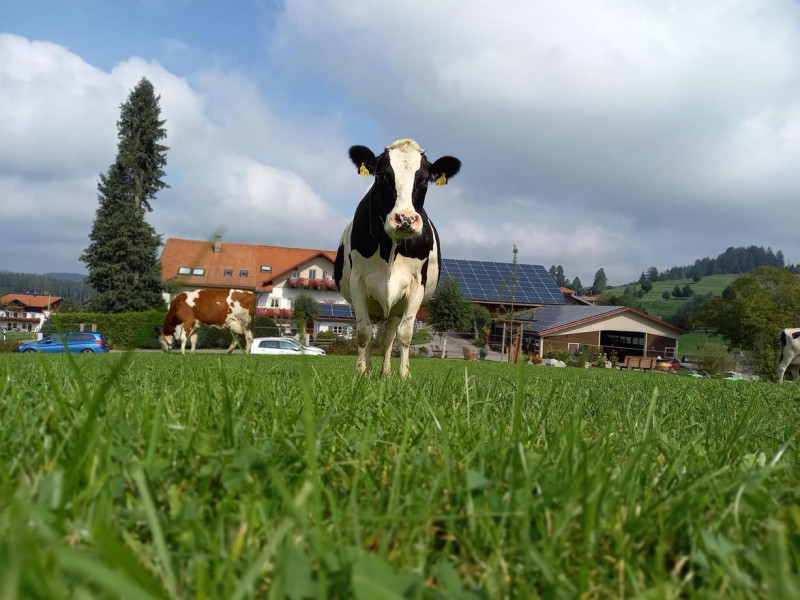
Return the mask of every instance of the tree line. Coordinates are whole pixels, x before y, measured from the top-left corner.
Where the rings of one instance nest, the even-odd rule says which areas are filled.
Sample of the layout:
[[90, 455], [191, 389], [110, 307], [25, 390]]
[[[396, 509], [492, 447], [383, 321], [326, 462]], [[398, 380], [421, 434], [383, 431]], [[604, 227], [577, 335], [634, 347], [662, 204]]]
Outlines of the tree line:
[[69, 299], [81, 304], [91, 299], [97, 293], [88, 283], [81, 281], [64, 279], [50, 275], [11, 272], [7, 271], [0, 271], [0, 289], [3, 295], [11, 293], [19, 294], [46, 295], [57, 296], [65, 299]]
[[729, 247], [715, 258], [705, 257], [697, 260], [691, 265], [672, 267], [660, 272], [657, 267], [652, 266], [642, 273], [639, 282], [646, 281], [651, 282], [678, 279], [693, 279], [697, 281], [704, 276], [722, 274], [741, 274], [750, 273], [760, 266], [785, 267], [791, 272], [800, 273], [800, 265], [786, 265], [784, 255], [780, 249], [776, 253], [769, 247], [751, 245], [746, 247]]

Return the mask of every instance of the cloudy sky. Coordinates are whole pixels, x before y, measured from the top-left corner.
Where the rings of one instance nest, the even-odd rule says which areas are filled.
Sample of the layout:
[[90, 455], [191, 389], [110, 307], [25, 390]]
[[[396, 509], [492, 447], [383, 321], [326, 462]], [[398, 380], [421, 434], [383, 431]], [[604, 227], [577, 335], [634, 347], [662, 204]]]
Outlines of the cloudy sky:
[[364, 144], [377, 151], [401, 136], [417, 139], [432, 160], [447, 153], [463, 159], [462, 172], [445, 187], [431, 187], [425, 207], [438, 227], [445, 257], [510, 261], [515, 243], [522, 263], [563, 265], [566, 275], [589, 284], [601, 266], [612, 284], [633, 280], [650, 265], [663, 269], [721, 253], [729, 246], [760, 245], [784, 252], [787, 262], [800, 262], [797, 213], [800, 205], [800, 3], [796, 0], [611, 1], [313, 0], [207, 2], [190, 0], [0, 0], [0, 270], [86, 272], [78, 257], [86, 246], [97, 203], [96, 178], [115, 160], [119, 107], [142, 76], [154, 83], [168, 131], [168, 189], [159, 194], [147, 219], [166, 237], [209, 239], [218, 231], [229, 241], [333, 249], [368, 184], [346, 158], [349, 145]]

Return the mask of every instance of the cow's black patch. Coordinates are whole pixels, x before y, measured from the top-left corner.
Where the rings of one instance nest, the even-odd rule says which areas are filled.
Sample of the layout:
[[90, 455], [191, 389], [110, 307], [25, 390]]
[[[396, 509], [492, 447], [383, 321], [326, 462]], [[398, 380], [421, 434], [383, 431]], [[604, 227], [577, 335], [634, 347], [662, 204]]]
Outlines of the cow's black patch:
[[344, 257], [344, 244], [340, 244], [337, 251], [337, 255], [334, 264], [334, 279], [338, 288], [341, 289], [340, 281], [341, 281], [343, 273]]

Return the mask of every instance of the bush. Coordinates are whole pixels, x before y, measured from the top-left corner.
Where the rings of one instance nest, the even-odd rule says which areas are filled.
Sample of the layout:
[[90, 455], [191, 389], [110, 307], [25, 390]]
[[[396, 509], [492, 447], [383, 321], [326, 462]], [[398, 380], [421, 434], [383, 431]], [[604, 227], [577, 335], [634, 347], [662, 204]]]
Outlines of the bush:
[[276, 337], [280, 335], [280, 332], [278, 326], [272, 318], [265, 315], [256, 314], [254, 321], [254, 337]]
[[561, 361], [566, 363], [573, 359], [572, 353], [567, 350], [559, 350], [555, 351], [549, 351], [544, 354], [544, 358], [553, 359]]
[[335, 332], [331, 331], [321, 331], [316, 335], [315, 340], [336, 340], [339, 336]]
[[417, 348], [417, 352], [418, 356], [423, 357], [427, 357], [429, 353], [429, 349], [425, 346], [421, 346]]
[[0, 340], [0, 353], [14, 352], [17, 348], [22, 342], [22, 340]]
[[735, 366], [735, 360], [733, 356], [729, 354], [725, 346], [718, 344], [704, 344], [699, 347], [695, 356], [695, 361], [701, 369], [705, 371], [710, 375], [720, 376], [726, 372], [732, 370]]
[[326, 349], [326, 354], [345, 355], [357, 355], [358, 347], [355, 337], [349, 339], [342, 337], [337, 337]]

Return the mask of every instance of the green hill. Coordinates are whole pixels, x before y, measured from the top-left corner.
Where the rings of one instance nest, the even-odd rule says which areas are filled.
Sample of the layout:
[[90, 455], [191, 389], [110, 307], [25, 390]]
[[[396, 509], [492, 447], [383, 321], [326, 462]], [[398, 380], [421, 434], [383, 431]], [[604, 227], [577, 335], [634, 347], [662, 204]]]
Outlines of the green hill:
[[[696, 283], [691, 279], [676, 279], [653, 282], [653, 288], [641, 298], [642, 307], [650, 314], [661, 319], [676, 312], [687, 299], [682, 298], [678, 299], [671, 297], [666, 301], [662, 297], [663, 291], [672, 292], [676, 285], [682, 289], [687, 283], [697, 296], [711, 292], [715, 295], [721, 295], [722, 291], [739, 275], [733, 274], [707, 275]], [[606, 293], [614, 295], [622, 295], [626, 286], [617, 286], [606, 289]], [[639, 284], [628, 284], [634, 291], [639, 289]]]

